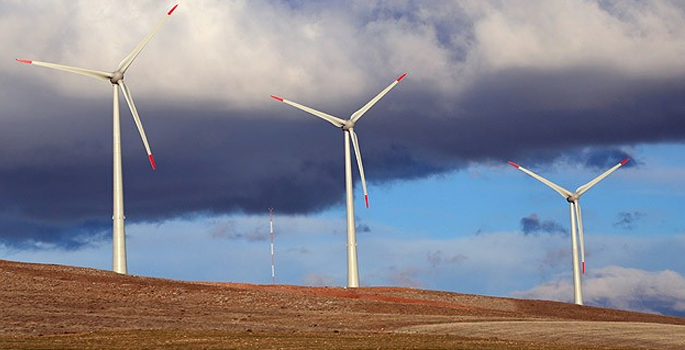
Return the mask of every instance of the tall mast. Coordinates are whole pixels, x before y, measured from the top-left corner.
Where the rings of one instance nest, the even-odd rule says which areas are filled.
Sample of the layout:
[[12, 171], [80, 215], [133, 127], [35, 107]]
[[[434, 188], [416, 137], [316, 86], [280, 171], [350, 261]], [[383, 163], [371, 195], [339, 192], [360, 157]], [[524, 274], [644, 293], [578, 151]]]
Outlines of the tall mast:
[[271, 245], [270, 243], [271, 257], [271, 270], [272, 284], [275, 284], [275, 269], [274, 248], [274, 241], [273, 220], [273, 208], [269, 208], [270, 216], [270, 237]]

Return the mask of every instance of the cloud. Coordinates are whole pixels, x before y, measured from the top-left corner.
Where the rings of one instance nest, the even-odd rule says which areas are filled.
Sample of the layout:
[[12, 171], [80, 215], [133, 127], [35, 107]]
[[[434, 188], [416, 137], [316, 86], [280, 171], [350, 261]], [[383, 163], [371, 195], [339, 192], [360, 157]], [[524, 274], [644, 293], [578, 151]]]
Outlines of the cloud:
[[363, 233], [367, 233], [371, 232], [371, 228], [366, 224], [362, 223], [358, 224], [357, 224], [355, 228], [356, 232]]
[[437, 250], [439, 251], [429, 251], [426, 255], [427, 261], [429, 262], [430, 266], [434, 268], [444, 263], [447, 264], [459, 264], [464, 262], [469, 258], [462, 254], [458, 254], [451, 256], [446, 255], [443, 251]]
[[521, 229], [525, 235], [532, 235], [537, 234], [544, 233], [552, 235], [559, 234], [564, 236], [568, 236], [568, 231], [560, 224], [556, 222], [551, 220], [543, 221], [540, 220], [537, 214], [532, 214], [527, 217], [521, 218]]
[[287, 252], [289, 253], [293, 253], [297, 255], [308, 255], [312, 253], [311, 250], [303, 247], [298, 247], [300, 248], [290, 248]]
[[237, 229], [234, 221], [230, 220], [224, 220], [215, 224], [211, 231], [211, 236], [214, 238], [219, 238], [231, 240], [243, 239], [249, 242], [266, 241], [270, 240], [270, 232], [268, 231], [268, 227], [264, 226], [255, 228], [247, 232], [242, 232]]
[[616, 220], [613, 224], [613, 226], [619, 228], [627, 230], [633, 230], [638, 222], [642, 220], [647, 214], [639, 211], [633, 211], [631, 212], [621, 212], [617, 214]]
[[[584, 303], [588, 305], [669, 315], [685, 317], [685, 277], [680, 273], [670, 270], [665, 270], [653, 272], [638, 269], [615, 266], [608, 266], [591, 272], [583, 281], [583, 295]], [[572, 280], [565, 274], [550, 282], [539, 285], [526, 291], [511, 293], [516, 297], [536, 299], [543, 299], [572, 302], [573, 291]]]
[[[367, 180], [375, 185], [462, 170], [475, 163], [504, 162], [511, 159], [547, 165], [575, 152], [582, 156], [570, 161], [584, 167], [604, 167], [630, 155], [635, 144], [685, 140], [683, 124], [685, 13], [682, 5], [667, 1], [553, 2], [526, 0], [515, 5], [499, 1], [429, 2], [352, 1], [344, 6], [336, 2], [249, 1], [199, 0], [182, 4], [133, 65], [127, 77], [159, 168], [152, 173], [127, 110], [121, 107], [126, 209], [128, 223], [160, 222], [181, 217], [260, 212], [273, 205], [285, 214], [316, 213], [340, 204], [343, 199], [342, 133], [324, 122], [268, 98], [274, 93], [338, 116], [347, 117], [404, 72], [410, 75], [370, 111], [354, 129], [359, 134]], [[81, 0], [3, 2], [0, 6], [0, 45], [5, 48], [0, 65], [2, 75], [0, 148], [6, 150], [0, 157], [0, 218], [0, 241], [17, 248], [32, 241], [74, 247], [73, 232], [84, 232], [93, 239], [103, 239], [111, 217], [110, 86], [101, 82], [14, 62], [17, 56], [110, 71], [165, 12], [157, 2], [123, 0], [116, 6]]]
[[550, 274], [553, 274], [558, 271], [562, 267], [566, 266], [571, 260], [571, 249], [566, 246], [562, 247], [549, 247], [544, 250], [544, 256], [539, 259], [537, 266], [542, 279], [547, 279], [551, 278]]
[[[463, 293], [509, 296], [512, 291], [529, 291], [534, 285], [549, 286], [549, 298], [535, 293], [527, 297], [569, 301], [571, 295], [570, 258], [570, 243], [567, 238], [556, 235], [524, 235], [516, 230], [509, 232], [485, 231], [478, 235], [464, 234], [458, 229], [439, 229], [445, 232], [443, 239], [422, 234], [424, 227], [412, 229], [402, 224], [396, 227], [389, 227], [372, 220], [368, 223], [374, 227], [374, 235], [359, 235], [358, 246], [361, 284], [365, 286], [410, 286]], [[228, 221], [237, 232], [250, 232], [251, 228], [268, 225], [269, 217], [266, 208], [261, 215], [238, 214], [221, 216], [216, 220], [199, 220], [177, 219], [160, 223], [138, 223], [127, 226], [129, 272], [139, 275], [189, 280], [271, 283], [270, 246], [267, 241], [250, 242], [244, 239], [211, 239], [212, 229]], [[276, 283], [339, 286], [346, 284], [346, 248], [344, 235], [333, 234], [333, 229], [344, 227], [344, 218], [331, 218], [329, 213], [309, 215], [284, 215], [277, 210], [274, 217], [276, 273]], [[685, 247], [685, 235], [667, 236], [645, 233], [632, 235], [604, 235], [599, 233], [586, 236], [588, 252], [588, 279], [598, 275], [608, 276], [605, 266], [632, 266], [645, 273], [624, 277], [638, 285], [639, 280], [652, 281], [651, 275], [668, 270], [682, 276], [685, 271], [685, 262], [680, 258]], [[38, 250], [13, 249], [0, 244], [0, 255], [11, 260], [61, 264], [110, 269], [111, 244], [101, 240], [67, 253], [54, 244]], [[649, 304], [650, 309], [672, 315], [675, 311], [668, 311], [675, 303], [670, 303], [666, 297], [664, 310], [657, 308], [656, 303]], [[677, 290], [677, 283], [670, 287], [662, 282], [658, 290], [669, 295], [668, 289]], [[587, 283], [585, 288], [586, 300], [592, 296]], [[624, 290], [622, 283], [612, 283]]]
[[[609, 169], [625, 159], [633, 157], [628, 151], [620, 148], [587, 148], [571, 156], [567, 155], [566, 157], [568, 162], [581, 164], [588, 168], [603, 171]], [[639, 164], [639, 161], [632, 159], [622, 166], [624, 167], [633, 167]]]
[[[658, 65], [673, 66], [677, 60], [678, 52], [682, 53], [685, 47], [668, 48], [668, 44], [673, 38], [685, 35], [681, 25], [685, 19], [685, 10], [682, 4], [670, 1], [656, 0], [642, 2], [613, 0], [597, 2], [549, 2], [530, 0], [514, 3], [487, 1], [477, 5], [470, 3], [471, 7], [481, 15], [475, 26], [479, 43], [478, 52], [493, 68], [502, 69], [525, 67], [539, 67], [545, 70], [552, 70], [571, 66], [592, 65], [609, 68], [613, 67], [630, 74], [668, 74], [667, 69], [657, 69]], [[651, 57], [626, 55], [643, 49], [656, 53]], [[648, 67], [655, 67], [656, 71], [644, 72], [639, 70]]]
[[401, 268], [391, 267], [388, 272], [390, 280], [392, 284], [412, 288], [419, 288], [423, 286], [419, 278], [419, 276], [425, 273], [422, 269], [415, 267], [410, 266]]

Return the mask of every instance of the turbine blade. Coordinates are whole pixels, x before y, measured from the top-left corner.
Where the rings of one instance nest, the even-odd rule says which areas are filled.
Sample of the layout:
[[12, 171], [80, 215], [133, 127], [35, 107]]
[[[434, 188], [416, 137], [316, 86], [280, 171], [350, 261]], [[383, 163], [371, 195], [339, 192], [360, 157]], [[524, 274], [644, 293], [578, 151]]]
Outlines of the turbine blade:
[[605, 178], [620, 167], [629, 161], [629, 158], [627, 158], [622, 161], [614, 166], [586, 184], [579, 187], [576, 191], [577, 195], [580, 196], [591, 188], [596, 184]]
[[358, 121], [366, 112], [370, 109], [386, 94], [393, 88], [403, 79], [406, 77], [406, 73], [403, 74], [377, 95], [370, 101], [364, 106], [352, 114], [350, 119], [354, 122]]
[[178, 3], [166, 13], [164, 17], [160, 20], [147, 36], [121, 61], [118, 67], [118, 72], [125, 73], [133, 62], [143, 49], [161, 27], [168, 19], [178, 6]]
[[353, 129], [349, 129], [350, 136], [352, 141], [355, 154], [360, 174], [365, 201], [366, 208], [369, 208], [368, 196], [363, 167], [359, 143], [357, 135]]
[[279, 101], [287, 104], [304, 111], [327, 121], [339, 128], [345, 126], [345, 120], [325, 113], [303, 105], [296, 103], [274, 95], [271, 95], [272, 98]]
[[578, 228], [580, 247], [582, 267], [582, 274], [585, 274], [585, 254], [584, 245], [583, 226], [581, 209], [580, 205], [578, 201], [573, 202], [575, 205], [576, 215], [578, 223]]
[[112, 74], [110, 73], [100, 71], [81, 68], [77, 67], [69, 66], [58, 64], [45, 62], [35, 61], [24, 59], [16, 59], [16, 61], [23, 63], [44, 67], [67, 72], [74, 73], [86, 76], [100, 80], [104, 81], [108, 81], [112, 78]]
[[118, 83], [118, 84], [127, 102], [132, 114], [135, 123], [137, 127], [139, 132], [150, 162], [153, 170], [156, 170], [156, 165], [144, 130], [141, 122], [139, 116], [138, 112], [136, 108], [129, 89], [122, 79]]
[[573, 195], [571, 192], [560, 186], [531, 171], [515, 163], [510, 161], [509, 164], [536, 179], [540, 181], [554, 190], [562, 196], [562, 197], [567, 198]]

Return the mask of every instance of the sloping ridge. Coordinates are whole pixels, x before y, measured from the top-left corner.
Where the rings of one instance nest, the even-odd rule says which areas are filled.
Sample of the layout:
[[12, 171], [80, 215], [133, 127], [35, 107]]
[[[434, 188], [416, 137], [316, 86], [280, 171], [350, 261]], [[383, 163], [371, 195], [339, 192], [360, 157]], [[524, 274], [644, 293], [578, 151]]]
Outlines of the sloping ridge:
[[0, 336], [45, 335], [108, 331], [175, 329], [280, 332], [339, 332], [454, 335], [466, 337], [493, 337], [516, 340], [557, 341], [562, 333], [572, 342], [581, 333], [593, 332], [595, 338], [604, 339], [617, 332], [625, 340], [627, 332], [638, 335], [628, 337], [629, 345], [642, 348], [636, 339], [643, 337], [641, 332], [655, 334], [658, 339], [642, 340], [647, 347], [685, 349], [685, 319], [546, 301], [512, 299], [393, 287], [368, 287], [353, 289], [334, 287], [312, 287], [223, 283], [188, 282], [117, 274], [107, 271], [65, 266], [0, 261]]

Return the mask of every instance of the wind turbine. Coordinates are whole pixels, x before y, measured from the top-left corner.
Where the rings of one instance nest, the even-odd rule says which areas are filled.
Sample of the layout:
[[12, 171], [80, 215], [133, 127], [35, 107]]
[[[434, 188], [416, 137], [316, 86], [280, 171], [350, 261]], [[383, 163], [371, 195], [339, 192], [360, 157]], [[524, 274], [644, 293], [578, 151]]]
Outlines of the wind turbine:
[[123, 183], [121, 156], [120, 122], [119, 113], [119, 94], [117, 88], [120, 89], [128, 105], [139, 132], [153, 170], [157, 169], [150, 147], [129, 89], [124, 82], [124, 75], [134, 61], [146, 45], [177, 8], [178, 4], [171, 8], [146, 37], [123, 59], [115, 71], [110, 73], [106, 72], [45, 62], [35, 61], [24, 59], [15, 59], [20, 62], [73, 73], [79, 74], [99, 80], [112, 83], [113, 89], [113, 271], [123, 274], [127, 273], [126, 253], [124, 220]]
[[358, 138], [354, 130], [354, 126], [365, 113], [406, 76], [406, 72], [398, 78], [360, 109], [353, 113], [349, 119], [342, 119], [274, 95], [270, 95], [274, 99], [287, 104], [311, 114], [329, 122], [343, 131], [344, 141], [345, 171], [346, 197], [347, 227], [348, 287], [359, 288], [359, 283], [356, 236], [354, 217], [353, 194], [353, 187], [350, 150], [350, 140], [352, 141], [362, 184], [366, 207], [369, 207], [368, 196]]
[[[578, 260], [578, 240], [580, 245], [582, 264], [582, 273], [585, 274], [585, 258], [582, 217], [579, 202], [580, 197], [592, 187], [630, 160], [627, 158], [622, 161], [589, 182], [579, 187], [573, 192], [570, 191], [515, 163], [510, 161], [509, 164], [547, 185], [566, 199], [570, 206], [571, 233], [572, 245], [573, 277], [574, 275], [574, 302], [579, 305], [583, 305], [581, 287], [581, 281]], [[578, 239], [576, 232], [577, 225]]]

